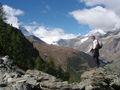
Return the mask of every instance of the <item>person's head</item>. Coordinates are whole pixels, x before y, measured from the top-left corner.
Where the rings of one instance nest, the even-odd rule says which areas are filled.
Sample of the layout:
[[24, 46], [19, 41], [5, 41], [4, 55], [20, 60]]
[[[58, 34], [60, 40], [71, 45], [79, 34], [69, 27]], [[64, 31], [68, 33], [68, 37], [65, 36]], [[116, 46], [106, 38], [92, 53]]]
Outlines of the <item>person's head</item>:
[[91, 36], [91, 39], [94, 40], [97, 38], [95, 36]]

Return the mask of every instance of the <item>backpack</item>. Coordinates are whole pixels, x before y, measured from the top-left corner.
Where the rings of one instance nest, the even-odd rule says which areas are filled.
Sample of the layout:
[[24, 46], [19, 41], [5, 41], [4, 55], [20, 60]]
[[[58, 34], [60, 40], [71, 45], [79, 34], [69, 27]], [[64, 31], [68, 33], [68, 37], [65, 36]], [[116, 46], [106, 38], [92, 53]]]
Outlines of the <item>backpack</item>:
[[97, 49], [101, 49], [103, 46], [102, 42], [99, 42], [97, 48]]

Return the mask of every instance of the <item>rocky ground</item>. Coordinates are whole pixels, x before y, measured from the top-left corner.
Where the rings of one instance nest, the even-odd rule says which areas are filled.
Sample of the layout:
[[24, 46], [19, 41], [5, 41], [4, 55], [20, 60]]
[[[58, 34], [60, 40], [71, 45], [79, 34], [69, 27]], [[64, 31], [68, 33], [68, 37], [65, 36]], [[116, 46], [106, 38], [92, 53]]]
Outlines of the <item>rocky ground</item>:
[[111, 73], [106, 71], [102, 68], [99, 68], [93, 69], [82, 74], [81, 78], [81, 82], [80, 83], [76, 83], [70, 84], [66, 81], [63, 81], [53, 76], [48, 74], [41, 71], [35, 70], [28, 70], [25, 72], [19, 69], [13, 65], [12, 64], [12, 60], [7, 56], [3, 57], [5, 58], [0, 59], [0, 90], [120, 90], [120, 80], [119, 75]]

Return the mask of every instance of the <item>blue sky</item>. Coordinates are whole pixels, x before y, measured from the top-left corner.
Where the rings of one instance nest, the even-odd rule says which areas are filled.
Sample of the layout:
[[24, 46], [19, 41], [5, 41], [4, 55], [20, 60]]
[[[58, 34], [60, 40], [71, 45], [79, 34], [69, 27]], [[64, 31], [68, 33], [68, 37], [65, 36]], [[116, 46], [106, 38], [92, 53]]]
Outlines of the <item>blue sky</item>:
[[[30, 33], [36, 36], [46, 42], [50, 44], [51, 44], [61, 39], [70, 39], [78, 37], [80, 34], [83, 35], [92, 35], [97, 33], [101, 33], [101, 32], [105, 34], [108, 31], [116, 30], [120, 29], [120, 9], [119, 4], [120, 6], [120, 0], [115, 0], [117, 1], [111, 0], [2, 0], [1, 3], [4, 4], [4, 11], [6, 12], [6, 16], [7, 18], [6, 22], [13, 25], [14, 27], [18, 27], [21, 25], [25, 27]], [[20, 21], [20, 24], [17, 22]]]
[[65, 34], [66, 33], [70, 33], [77, 34], [79, 33], [84, 34], [89, 33], [87, 32], [91, 29], [87, 26], [89, 25], [79, 24], [78, 23], [73, 17], [69, 15], [69, 12], [71, 12], [75, 10], [82, 9], [86, 8], [85, 4], [80, 2], [79, 0], [2, 0], [2, 3], [5, 4], [6, 4], [14, 8], [19, 9], [23, 11], [24, 11], [24, 15], [19, 16], [20, 21], [24, 23], [24, 24], [29, 23], [33, 21], [35, 21], [41, 25], [45, 25], [52, 28], [56, 27], [64, 29]]

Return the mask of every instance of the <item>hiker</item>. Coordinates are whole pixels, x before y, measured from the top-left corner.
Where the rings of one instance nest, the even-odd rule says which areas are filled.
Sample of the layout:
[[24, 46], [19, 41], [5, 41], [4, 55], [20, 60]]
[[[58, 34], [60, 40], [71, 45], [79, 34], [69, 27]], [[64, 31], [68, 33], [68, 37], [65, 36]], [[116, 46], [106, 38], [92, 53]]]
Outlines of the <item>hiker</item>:
[[100, 43], [96, 38], [95, 36], [91, 36], [92, 41], [93, 39], [92, 47], [90, 51], [91, 53], [92, 51], [93, 57], [93, 58], [98, 68], [100, 66], [99, 53], [99, 49], [103, 48], [102, 47], [102, 45], [100, 45]]

